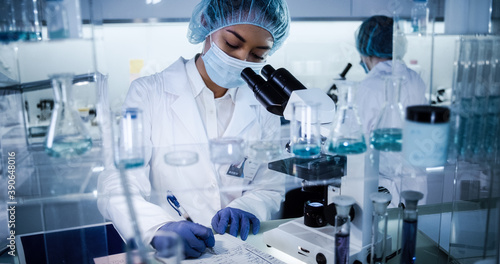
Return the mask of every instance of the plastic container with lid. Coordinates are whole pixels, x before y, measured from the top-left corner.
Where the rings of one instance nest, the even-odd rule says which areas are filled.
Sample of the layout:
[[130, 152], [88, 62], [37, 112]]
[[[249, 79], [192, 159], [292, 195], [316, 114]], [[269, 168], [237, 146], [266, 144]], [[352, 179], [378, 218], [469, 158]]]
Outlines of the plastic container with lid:
[[410, 106], [406, 108], [406, 116], [403, 129], [403, 155], [406, 161], [415, 166], [422, 167], [433, 167], [442, 166], [446, 163], [447, 157], [450, 110], [446, 107], [441, 107], [426, 105], [418, 105], [416, 106]]

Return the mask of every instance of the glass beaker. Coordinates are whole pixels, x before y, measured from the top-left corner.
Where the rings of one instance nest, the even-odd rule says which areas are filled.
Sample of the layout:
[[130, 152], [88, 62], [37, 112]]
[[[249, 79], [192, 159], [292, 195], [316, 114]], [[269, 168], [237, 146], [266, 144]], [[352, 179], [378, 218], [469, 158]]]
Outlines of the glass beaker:
[[370, 142], [371, 147], [377, 150], [399, 152], [402, 150], [402, 139], [403, 117], [403, 108], [400, 102], [400, 90], [402, 79], [401, 77], [391, 76], [389, 75], [385, 77], [385, 103], [378, 117], [373, 130], [371, 131]]
[[328, 152], [335, 154], [357, 154], [364, 153], [367, 149], [361, 123], [358, 115], [356, 106], [354, 104], [354, 92], [355, 82], [341, 82], [337, 85], [339, 92], [338, 110], [335, 114], [332, 131], [326, 145]]
[[51, 156], [68, 158], [73, 156], [82, 154], [89, 150], [92, 146], [92, 140], [77, 111], [72, 96], [72, 90], [73, 74], [69, 73], [53, 74], [51, 76], [55, 102], [50, 123], [45, 140], [45, 151]]
[[122, 169], [129, 169], [144, 166], [144, 147], [143, 124], [142, 112], [141, 109], [135, 108], [127, 108], [114, 114], [112, 122], [114, 150], [114, 161], [117, 168]]
[[319, 112], [319, 103], [305, 103], [299, 102], [292, 105], [293, 109], [292, 118], [290, 125], [290, 139], [291, 153], [298, 158], [318, 158], [321, 152], [321, 143], [320, 124], [318, 116]]

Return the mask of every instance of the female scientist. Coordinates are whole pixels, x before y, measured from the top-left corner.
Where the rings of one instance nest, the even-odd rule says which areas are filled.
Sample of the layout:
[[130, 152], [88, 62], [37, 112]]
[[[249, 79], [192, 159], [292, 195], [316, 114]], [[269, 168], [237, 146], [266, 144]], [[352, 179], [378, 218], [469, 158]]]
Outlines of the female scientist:
[[[194, 10], [189, 24], [188, 39], [193, 44], [204, 42], [202, 53], [189, 60], [181, 58], [160, 73], [137, 79], [132, 83], [123, 106], [143, 109], [145, 138], [149, 149], [146, 153], [146, 167], [127, 172], [138, 223], [144, 242], [151, 245], [159, 251], [169, 242], [159, 234], [165, 231], [174, 231], [184, 240], [185, 257], [199, 257], [207, 247], [215, 246], [214, 235], [209, 227], [221, 234], [228, 232], [245, 240], [251, 230], [254, 235], [258, 232], [261, 220], [266, 220], [279, 210], [284, 194], [284, 187], [279, 176], [268, 170], [266, 165], [247, 160], [238, 166], [245, 169], [234, 171], [235, 166], [213, 164], [210, 160], [208, 149], [209, 140], [222, 137], [237, 137], [249, 140], [279, 140], [280, 122], [279, 116], [272, 115], [261, 106], [240, 76], [242, 70], [248, 66], [260, 73], [267, 57], [281, 47], [289, 32], [290, 17], [285, 0], [202, 0]], [[111, 219], [123, 237], [132, 237], [132, 230], [125, 201], [121, 194], [119, 172], [108, 168], [99, 176], [99, 209], [105, 218]], [[169, 166], [164, 161], [164, 155], [169, 146], [189, 146], [195, 151], [201, 154], [197, 163], [190, 166]], [[185, 221], [166, 201], [167, 191], [171, 191], [194, 222]]]
[[[355, 101], [366, 138], [369, 139], [370, 134], [375, 125], [377, 118], [385, 103], [385, 77], [392, 75], [393, 63], [393, 43], [400, 46], [395, 51], [403, 53], [394, 55], [402, 58], [406, 52], [406, 38], [400, 38], [393, 42], [393, 19], [386, 16], [372, 16], [363, 22], [357, 32], [355, 40], [357, 49], [361, 57], [361, 64], [367, 74], [366, 78], [358, 85]], [[404, 162], [399, 152], [380, 152], [380, 174], [379, 185], [389, 190], [393, 198], [390, 206], [397, 206], [399, 202], [400, 177], [394, 177], [408, 172], [408, 166], [403, 166]], [[411, 105], [426, 104], [425, 92], [426, 86], [420, 76], [403, 64], [398, 67], [397, 75], [403, 78], [400, 93], [400, 101], [404, 109]], [[415, 177], [411, 180], [404, 181], [402, 187], [427, 193], [427, 182], [425, 177]]]

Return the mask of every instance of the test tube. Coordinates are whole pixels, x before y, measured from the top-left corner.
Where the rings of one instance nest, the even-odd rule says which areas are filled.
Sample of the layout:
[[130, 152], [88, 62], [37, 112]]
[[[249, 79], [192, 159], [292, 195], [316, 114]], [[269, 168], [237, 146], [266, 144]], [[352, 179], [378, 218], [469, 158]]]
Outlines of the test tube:
[[388, 193], [381, 193], [377, 192], [370, 195], [370, 199], [372, 200], [373, 204], [373, 211], [372, 234], [372, 240], [371, 251], [370, 264], [382, 264], [386, 263], [385, 258], [386, 247], [387, 231], [388, 216], [387, 211], [387, 207], [392, 199], [392, 195]]
[[418, 201], [423, 198], [423, 193], [416, 191], [404, 191], [400, 194], [405, 201], [405, 208], [403, 212], [403, 221], [402, 244], [402, 251], [401, 255], [400, 264], [414, 264], [416, 260], [416, 246], [417, 230], [418, 212], [417, 207]]
[[349, 196], [339, 195], [340, 196], [335, 196], [332, 200], [335, 205], [337, 213], [335, 217], [335, 249], [334, 264], [349, 264], [349, 255], [350, 233], [350, 225], [351, 219], [349, 215], [350, 210], [353, 204], [355, 204], [355, 199]]

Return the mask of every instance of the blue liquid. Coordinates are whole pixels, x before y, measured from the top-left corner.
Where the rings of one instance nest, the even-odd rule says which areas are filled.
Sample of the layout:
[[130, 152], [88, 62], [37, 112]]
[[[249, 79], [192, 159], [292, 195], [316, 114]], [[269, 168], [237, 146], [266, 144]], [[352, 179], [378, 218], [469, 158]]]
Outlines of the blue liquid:
[[82, 154], [89, 150], [92, 146], [92, 142], [91, 138], [87, 137], [82, 137], [76, 138], [66, 137], [58, 137], [54, 138], [51, 148], [44, 147], [46, 152], [49, 156], [60, 158], [59, 157], [67, 158]]
[[344, 139], [339, 139], [335, 145], [334, 145], [333, 141], [330, 145], [328, 149], [329, 152], [339, 154], [360, 154], [365, 152], [367, 148], [365, 142], [364, 144], [364, 140], [343, 138]]
[[335, 237], [335, 247], [336, 245], [335, 252], [335, 264], [349, 264], [349, 248], [350, 238], [349, 234], [345, 235], [346, 234], [336, 234]]
[[10, 31], [8, 32], [0, 32], [0, 42], [22, 41], [31, 40], [41, 40], [41, 35], [40, 33], [32, 32], [14, 31]]
[[310, 158], [317, 157], [319, 156], [321, 151], [321, 147], [317, 145], [313, 144], [295, 144], [293, 147], [293, 153], [295, 157], [302, 158]]
[[403, 223], [402, 246], [402, 253], [400, 261], [400, 264], [414, 264], [416, 260], [416, 248], [417, 226], [417, 222], [415, 219], [414, 221], [404, 220]]
[[141, 167], [144, 165], [144, 159], [138, 158], [134, 158], [132, 159], [128, 159], [120, 160], [118, 166], [119, 168], [124, 169], [130, 169], [134, 168]]
[[381, 151], [387, 151], [400, 152], [402, 149], [402, 129], [398, 128], [385, 128], [381, 129], [377, 129], [372, 132], [371, 140], [371, 144], [373, 148]]

